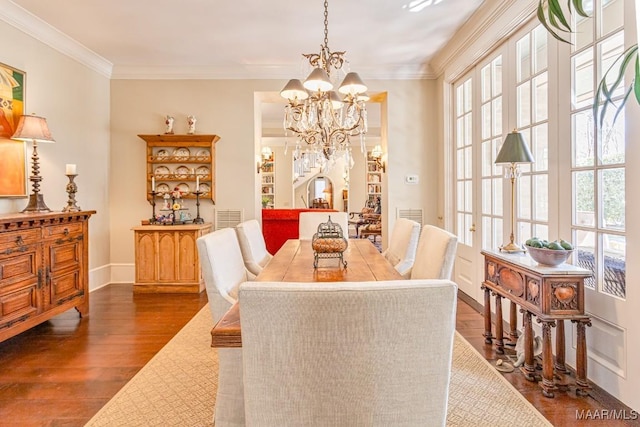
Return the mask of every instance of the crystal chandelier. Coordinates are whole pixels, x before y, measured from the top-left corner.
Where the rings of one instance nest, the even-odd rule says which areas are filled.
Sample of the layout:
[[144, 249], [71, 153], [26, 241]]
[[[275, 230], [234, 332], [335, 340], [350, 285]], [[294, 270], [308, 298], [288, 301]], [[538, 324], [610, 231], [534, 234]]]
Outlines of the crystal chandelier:
[[288, 100], [284, 117], [284, 127], [286, 132], [292, 132], [298, 137], [295, 156], [300, 157], [302, 142], [313, 152], [322, 153], [322, 158], [332, 164], [338, 156], [344, 155], [347, 166], [352, 166], [350, 137], [360, 135], [361, 152], [364, 152], [364, 135], [367, 131], [367, 115], [365, 103], [369, 98], [365, 93], [367, 88], [357, 73], [348, 71], [338, 89], [342, 99], [334, 89], [334, 84], [345, 72], [343, 68], [345, 51], [331, 52], [328, 46], [328, 1], [324, 0], [324, 40], [319, 54], [302, 54], [314, 69], [303, 83], [297, 79], [291, 79], [281, 91], [281, 96]]

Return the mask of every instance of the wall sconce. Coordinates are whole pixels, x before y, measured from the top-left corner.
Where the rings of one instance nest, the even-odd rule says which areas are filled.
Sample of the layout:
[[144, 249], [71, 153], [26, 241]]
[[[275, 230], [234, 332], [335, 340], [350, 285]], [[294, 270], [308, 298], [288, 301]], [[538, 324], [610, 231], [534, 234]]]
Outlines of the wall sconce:
[[383, 154], [381, 146], [379, 144], [374, 146], [373, 150], [371, 152], [371, 156], [374, 160], [380, 169], [384, 174], [386, 171], [386, 163], [383, 161], [381, 161]]
[[257, 173], [264, 171], [270, 172], [273, 170], [264, 170], [269, 168], [268, 164], [273, 164], [273, 152], [270, 147], [266, 146], [261, 149], [261, 159], [262, 160], [258, 159], [257, 164]]

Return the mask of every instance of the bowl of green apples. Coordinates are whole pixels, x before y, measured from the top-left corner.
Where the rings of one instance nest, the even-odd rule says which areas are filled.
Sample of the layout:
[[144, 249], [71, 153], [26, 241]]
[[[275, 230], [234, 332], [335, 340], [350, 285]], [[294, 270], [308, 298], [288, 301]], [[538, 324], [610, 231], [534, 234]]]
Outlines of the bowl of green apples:
[[553, 266], [557, 266], [565, 262], [573, 252], [573, 244], [561, 239], [550, 242], [544, 239], [533, 237], [525, 242], [525, 247], [532, 259], [542, 265]]

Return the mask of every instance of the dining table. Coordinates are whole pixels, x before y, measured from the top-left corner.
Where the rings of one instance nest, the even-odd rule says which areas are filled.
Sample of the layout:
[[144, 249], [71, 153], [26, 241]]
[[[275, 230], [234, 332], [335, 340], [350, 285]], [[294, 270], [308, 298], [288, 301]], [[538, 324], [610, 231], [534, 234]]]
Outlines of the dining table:
[[[347, 248], [343, 255], [348, 267], [343, 267], [338, 258], [321, 259], [317, 268], [314, 268], [314, 253], [310, 240], [289, 239], [282, 246], [256, 278], [257, 282], [352, 282], [402, 280], [402, 277], [378, 250], [369, 239], [349, 239]], [[217, 348], [235, 348], [242, 347], [241, 324], [239, 302], [236, 302], [214, 326], [211, 332], [212, 339], [211, 346]]]

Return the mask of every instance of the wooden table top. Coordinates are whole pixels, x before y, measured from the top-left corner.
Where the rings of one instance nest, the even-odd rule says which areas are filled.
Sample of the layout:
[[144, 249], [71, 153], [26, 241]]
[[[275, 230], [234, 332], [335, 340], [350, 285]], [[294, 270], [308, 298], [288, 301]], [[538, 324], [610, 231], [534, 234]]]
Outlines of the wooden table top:
[[[310, 240], [288, 240], [276, 254], [269, 263], [257, 277], [255, 281], [272, 282], [308, 282], [371, 281], [399, 280], [403, 278], [368, 239], [350, 239], [348, 248], [344, 253], [344, 257], [348, 264], [346, 269], [340, 267], [338, 258], [328, 259], [320, 259], [317, 270], [313, 268], [313, 252]], [[239, 304], [235, 303], [214, 327], [211, 332], [212, 338], [212, 347], [223, 348], [242, 347]]]

